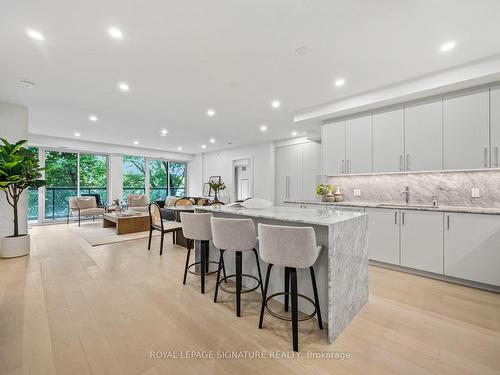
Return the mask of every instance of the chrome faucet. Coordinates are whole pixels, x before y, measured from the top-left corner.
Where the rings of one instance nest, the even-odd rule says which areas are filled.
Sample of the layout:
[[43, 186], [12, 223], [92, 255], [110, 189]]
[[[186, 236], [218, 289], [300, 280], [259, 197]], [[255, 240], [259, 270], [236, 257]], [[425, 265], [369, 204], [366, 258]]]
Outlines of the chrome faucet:
[[410, 192], [409, 185], [407, 184], [405, 184], [404, 191], [403, 189], [400, 193], [400, 195], [405, 195], [405, 203], [408, 204], [410, 199]]

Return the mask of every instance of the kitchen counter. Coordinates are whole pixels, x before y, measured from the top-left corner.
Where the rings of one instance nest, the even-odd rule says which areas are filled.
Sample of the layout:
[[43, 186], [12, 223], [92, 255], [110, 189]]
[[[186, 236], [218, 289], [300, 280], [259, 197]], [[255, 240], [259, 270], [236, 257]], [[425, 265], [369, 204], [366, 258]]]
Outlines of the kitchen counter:
[[442, 205], [435, 207], [431, 205], [407, 204], [403, 203], [385, 202], [325, 202], [314, 200], [285, 200], [284, 203], [295, 204], [315, 205], [327, 207], [351, 207], [374, 208], [401, 209], [409, 210], [432, 211], [441, 212], [460, 213], [483, 214], [500, 215], [500, 208], [469, 207], [467, 206], [446, 206]]
[[[310, 226], [315, 229], [317, 244], [323, 248], [314, 266], [317, 279], [319, 299], [323, 317], [327, 317], [328, 333], [328, 341], [333, 342], [359, 312], [368, 300], [368, 250], [367, 245], [368, 223], [368, 214], [353, 212], [330, 211], [315, 208], [281, 207], [274, 206], [264, 209], [250, 209], [227, 206], [205, 206], [196, 208], [196, 212], [210, 212], [217, 217], [251, 218], [256, 225], [260, 223], [291, 226]], [[308, 270], [297, 270], [299, 293], [312, 296], [311, 282]], [[283, 290], [283, 272], [276, 271], [272, 275], [269, 286], [269, 295]], [[251, 257], [243, 257], [243, 268], [245, 273], [257, 275], [255, 260]], [[226, 270], [229, 274], [234, 273], [234, 254], [227, 250], [224, 254]], [[311, 307], [299, 299], [299, 310], [306, 312], [311, 311]], [[209, 250], [211, 254], [218, 256], [218, 251]], [[265, 269], [263, 261], [260, 268]]]

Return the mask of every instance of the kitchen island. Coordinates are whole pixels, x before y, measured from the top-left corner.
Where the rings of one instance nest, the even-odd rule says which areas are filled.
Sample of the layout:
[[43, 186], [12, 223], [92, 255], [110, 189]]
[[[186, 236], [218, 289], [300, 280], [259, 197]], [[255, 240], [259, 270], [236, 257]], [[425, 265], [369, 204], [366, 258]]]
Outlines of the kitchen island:
[[[363, 213], [318, 209], [306, 209], [274, 206], [263, 209], [250, 209], [222, 205], [216, 206], [197, 207], [196, 212], [210, 212], [217, 217], [251, 218], [257, 227], [258, 223], [293, 226], [310, 226], [314, 228], [316, 234], [317, 244], [322, 246], [322, 250], [314, 267], [317, 278], [319, 298], [323, 316], [327, 317], [328, 341], [333, 342], [362, 308], [368, 300], [368, 255], [367, 240], [368, 216]], [[297, 270], [299, 293], [312, 296], [312, 288], [308, 270]], [[269, 286], [269, 295], [284, 290], [284, 272], [282, 268], [279, 275], [273, 274]], [[253, 258], [243, 259], [243, 265], [244, 273], [258, 275]], [[226, 268], [228, 273], [234, 273], [234, 255], [227, 251], [224, 255]], [[303, 311], [310, 309], [307, 305], [299, 303], [299, 309]], [[218, 251], [211, 250], [212, 257], [218, 256]], [[261, 267], [266, 266], [261, 259]]]

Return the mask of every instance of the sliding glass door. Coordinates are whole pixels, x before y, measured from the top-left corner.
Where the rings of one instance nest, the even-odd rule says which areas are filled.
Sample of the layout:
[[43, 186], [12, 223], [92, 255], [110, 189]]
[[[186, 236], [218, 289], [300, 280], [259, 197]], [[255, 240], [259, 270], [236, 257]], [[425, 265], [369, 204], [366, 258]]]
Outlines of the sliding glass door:
[[178, 162], [169, 162], [169, 180], [170, 196], [186, 196], [186, 171], [187, 173], [186, 163]]
[[79, 194], [99, 194], [101, 204], [105, 204], [107, 201], [107, 185], [108, 165], [107, 156], [103, 155], [89, 154], [80, 154], [79, 163]]
[[149, 186], [150, 202], [154, 202], [160, 200], [164, 200], [168, 194], [168, 161], [164, 160], [149, 160]]
[[145, 158], [136, 156], [129, 156], [125, 155], [123, 158], [123, 201], [126, 202], [127, 195], [132, 194], [145, 194], [146, 166]]
[[66, 217], [68, 213], [68, 201], [69, 197], [76, 196], [78, 188], [78, 154], [74, 153], [54, 151], [45, 151], [45, 177], [46, 181], [45, 194], [45, 212], [44, 219], [53, 220]]

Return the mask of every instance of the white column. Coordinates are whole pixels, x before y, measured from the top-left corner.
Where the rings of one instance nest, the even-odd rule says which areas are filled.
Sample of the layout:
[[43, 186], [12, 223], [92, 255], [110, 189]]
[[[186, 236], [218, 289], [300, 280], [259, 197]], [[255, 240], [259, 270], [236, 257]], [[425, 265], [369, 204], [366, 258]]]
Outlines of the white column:
[[[22, 139], [28, 139], [28, 110], [26, 107], [0, 102], [0, 137], [7, 139], [10, 143], [14, 143]], [[7, 203], [4, 191], [0, 193], [0, 237], [8, 236], [13, 234], [13, 208]], [[19, 227], [20, 233], [27, 233], [27, 190], [21, 198], [18, 205]]]

